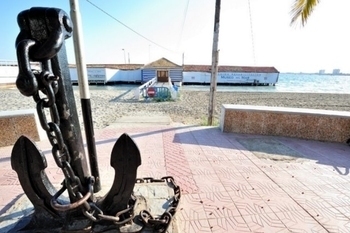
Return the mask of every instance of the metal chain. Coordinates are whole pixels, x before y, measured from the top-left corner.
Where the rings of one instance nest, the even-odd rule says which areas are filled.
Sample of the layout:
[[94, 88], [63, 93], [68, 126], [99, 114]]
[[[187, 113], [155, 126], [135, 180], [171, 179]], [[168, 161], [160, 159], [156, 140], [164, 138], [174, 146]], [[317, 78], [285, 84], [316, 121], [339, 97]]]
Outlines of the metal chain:
[[159, 179], [155, 179], [150, 177], [137, 179], [136, 183], [146, 183], [161, 182], [165, 182], [170, 183], [174, 190], [174, 196], [172, 201], [171, 204], [160, 217], [155, 217], [147, 210], [142, 210], [140, 213], [141, 221], [146, 225], [152, 228], [153, 228], [154, 232], [163, 233], [164, 231], [165, 233], [168, 228], [170, 224], [172, 219], [175, 214], [180, 201], [181, 196], [181, 192], [180, 188], [175, 182], [173, 177], [171, 176], [166, 176]]
[[[52, 148], [52, 154], [58, 167], [61, 168], [65, 178], [63, 183], [63, 187], [54, 195], [51, 201], [51, 204], [53, 208], [59, 211], [64, 211], [74, 209], [81, 206], [83, 209], [83, 213], [89, 216], [90, 211], [96, 211], [90, 207], [88, 201], [93, 194], [93, 189], [94, 177], [89, 177], [89, 184], [88, 191], [83, 197], [84, 189], [79, 178], [75, 173], [70, 164], [71, 158], [68, 148], [64, 141], [60, 128], [60, 118], [57, 108], [55, 95], [57, 94], [58, 88], [58, 77], [52, 74], [49, 64], [50, 60], [41, 61], [42, 70], [32, 70], [30, 66], [29, 57], [29, 49], [37, 43], [33, 40], [23, 40], [23, 46], [17, 46], [17, 54], [23, 55], [20, 57], [26, 61], [19, 63], [19, 69], [26, 72], [20, 73], [26, 77], [21, 77], [31, 83], [37, 83], [37, 85], [31, 85], [33, 86], [32, 90], [26, 89], [27, 96], [33, 96], [33, 98], [36, 103], [36, 108], [41, 126], [46, 132]], [[75, 202], [68, 205], [62, 205], [57, 202], [57, 199], [66, 189], [69, 194], [75, 201]], [[51, 121], [49, 122], [46, 115], [46, 110], [49, 110]], [[41, 93], [45, 96], [41, 97]]]

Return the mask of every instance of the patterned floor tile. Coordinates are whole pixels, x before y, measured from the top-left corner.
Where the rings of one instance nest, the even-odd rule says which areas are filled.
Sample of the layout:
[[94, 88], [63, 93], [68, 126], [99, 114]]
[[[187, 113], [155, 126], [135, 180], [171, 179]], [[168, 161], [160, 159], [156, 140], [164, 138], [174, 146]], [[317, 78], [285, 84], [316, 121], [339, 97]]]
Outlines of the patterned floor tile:
[[233, 202], [239, 211], [242, 216], [247, 215], [261, 214], [265, 213], [269, 213], [273, 212], [266, 203], [259, 195], [255, 190], [240, 190], [236, 191], [232, 191], [228, 192]]
[[219, 177], [215, 174], [204, 174], [200, 175], [193, 175], [193, 178], [198, 188], [198, 191], [202, 193], [211, 192], [216, 192], [225, 191], [225, 187], [224, 186], [220, 181]]
[[349, 219], [349, 223], [350, 221], [350, 205], [346, 205], [348, 206], [342, 206], [334, 208], [338, 211], [348, 219]]
[[221, 218], [212, 218], [208, 220], [212, 232], [220, 232], [237, 233], [250, 232], [250, 230], [248, 226], [244, 220], [241, 216], [231, 216], [233, 217]]
[[203, 203], [198, 194], [186, 194], [181, 197], [180, 203], [178, 207], [178, 210], [176, 214], [176, 218], [180, 221], [184, 221], [201, 220], [206, 219], [206, 215], [204, 210]]
[[192, 176], [174, 176], [175, 181], [177, 185], [179, 185], [182, 192], [182, 194], [187, 194], [198, 193], [199, 191], [199, 189], [197, 185]]
[[231, 197], [227, 192], [223, 191], [221, 192], [201, 193], [199, 194], [201, 199], [202, 200], [205, 212], [208, 219], [215, 218], [225, 218], [233, 216], [239, 216], [241, 215]]
[[186, 220], [178, 221], [177, 224], [178, 228], [178, 232], [195, 233], [203, 232], [203, 233], [207, 232], [210, 233], [212, 232], [212, 228], [209, 224], [208, 220], [207, 220], [201, 219], [203, 220], [192, 220], [190, 221]]
[[308, 233], [306, 232], [318, 233], [318, 232], [322, 233], [326, 233], [328, 231], [311, 216], [306, 212], [304, 211], [284, 211], [282, 212], [277, 212], [276, 214], [278, 217], [287, 228], [290, 232], [303, 232]]
[[275, 213], [262, 213], [260, 214], [244, 215], [243, 218], [252, 232], [257, 232], [286, 232], [287, 226], [279, 219]]
[[186, 158], [188, 162], [195, 162], [208, 161], [207, 157], [203, 154], [200, 154], [189, 152], [184, 151], [184, 155]]
[[279, 190], [279, 185], [270, 178], [265, 172], [259, 171], [254, 171], [256, 172], [246, 173], [241, 173], [242, 175], [247, 181], [251, 186], [252, 188], [257, 189], [264, 189], [269, 188]]
[[226, 177], [228, 176], [222, 176], [226, 174], [222, 174], [220, 175], [218, 174], [220, 180], [226, 191], [230, 191], [237, 192], [241, 190], [250, 190], [253, 188], [250, 184], [244, 177], [239, 174], [239, 175], [232, 177], [233, 176]]
[[[96, 132], [98, 157], [102, 184], [109, 188], [114, 176], [114, 169], [110, 165], [110, 154], [117, 138], [124, 132], [128, 132], [138, 146], [141, 153], [142, 163], [138, 170], [137, 177], [149, 177], [160, 178], [166, 175], [172, 175], [183, 193], [176, 216], [179, 232], [332, 232], [350, 232], [350, 201], [349, 148], [336, 144], [285, 138], [273, 138], [286, 146], [304, 155], [305, 158], [287, 162], [259, 158], [240, 144], [237, 139], [257, 139], [266, 137], [259, 136], [221, 133], [218, 128], [198, 127], [175, 128], [171, 126], [124, 127], [116, 128], [110, 127]], [[19, 195], [24, 194], [16, 174], [11, 168], [10, 158], [12, 147], [0, 148], [0, 183], [2, 190], [0, 194], [0, 213]], [[49, 166], [45, 171], [53, 184], [59, 186], [63, 178], [62, 173], [57, 167], [51, 153], [51, 146], [48, 141], [37, 142], [37, 147], [44, 151]]]
[[0, 173], [0, 185], [19, 185], [19, 182], [18, 177], [16, 172], [10, 168], [6, 168], [8, 169], [2, 169]]
[[272, 211], [276, 213], [280, 212], [297, 211], [304, 211], [304, 209], [295, 201], [291, 198], [287, 196], [280, 196], [270, 195], [266, 195], [266, 197], [264, 197], [264, 200], [267, 205]]
[[323, 199], [317, 195], [317, 194], [312, 191], [305, 191], [305, 192], [298, 195], [291, 195], [291, 196], [300, 206], [309, 211], [318, 209], [327, 208], [331, 208], [332, 206]]
[[216, 172], [212, 165], [212, 161], [204, 160], [206, 161], [198, 161], [190, 162], [188, 163], [191, 170], [191, 173], [194, 175], [204, 175], [215, 174]]
[[226, 155], [227, 159], [232, 160], [241, 160], [243, 159], [244, 160], [248, 158], [239, 150], [234, 148], [220, 148], [222, 154]]
[[350, 232], [350, 222], [348, 217], [347, 217], [337, 209], [335, 208], [324, 208], [318, 210], [317, 214], [311, 214], [313, 218], [317, 221], [326, 229], [330, 232]]
[[216, 162], [218, 163], [213, 163], [211, 164], [217, 175], [221, 178], [236, 180], [244, 180], [244, 178], [240, 171], [233, 165], [233, 162]]

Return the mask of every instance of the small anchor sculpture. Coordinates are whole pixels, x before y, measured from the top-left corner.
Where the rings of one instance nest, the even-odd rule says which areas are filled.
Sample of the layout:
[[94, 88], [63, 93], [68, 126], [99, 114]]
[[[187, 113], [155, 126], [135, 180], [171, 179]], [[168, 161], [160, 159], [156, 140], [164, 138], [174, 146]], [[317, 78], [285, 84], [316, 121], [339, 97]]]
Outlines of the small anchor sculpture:
[[[90, 163], [91, 170], [88, 169], [88, 162], [85, 154], [69, 71], [65, 47], [65, 39], [71, 37], [73, 26], [67, 14], [62, 9], [36, 7], [21, 12], [18, 16], [18, 23], [20, 32], [16, 40], [16, 44], [19, 73], [16, 83], [18, 89], [23, 95], [33, 97], [41, 124], [52, 146], [52, 154], [57, 165], [62, 171], [64, 175], [62, 186], [58, 191], [52, 184], [44, 171], [47, 166], [46, 157], [29, 138], [22, 136], [18, 139], [13, 148], [11, 158], [11, 166], [17, 173], [22, 188], [34, 207], [34, 213], [30, 218], [19, 223], [11, 232], [140, 232], [147, 229], [157, 232], [166, 232], [176, 211], [180, 198], [180, 188], [175, 183], [173, 177], [164, 177], [160, 179], [147, 178], [137, 179], [137, 169], [141, 164], [141, 156], [137, 146], [130, 136], [123, 134], [116, 142], [111, 153], [111, 166], [116, 170], [113, 184], [109, 191], [100, 199], [93, 195], [101, 189], [97, 163]], [[152, 215], [145, 196], [133, 194], [135, 185], [148, 185], [156, 182], [164, 183], [172, 192], [172, 196], [168, 200], [168, 206], [164, 212], [156, 217]], [[39, 62], [42, 70], [31, 70], [31, 61]], [[68, 193], [68, 197], [64, 196], [64, 192]]]

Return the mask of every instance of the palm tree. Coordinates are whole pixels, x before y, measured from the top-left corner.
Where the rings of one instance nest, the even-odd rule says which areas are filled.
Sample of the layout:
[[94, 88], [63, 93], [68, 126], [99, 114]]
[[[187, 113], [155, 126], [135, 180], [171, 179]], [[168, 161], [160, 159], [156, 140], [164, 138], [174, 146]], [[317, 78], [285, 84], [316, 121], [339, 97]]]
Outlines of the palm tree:
[[294, 3], [291, 11], [292, 17], [291, 23], [292, 25], [296, 23], [299, 20], [301, 20], [301, 23], [303, 27], [306, 23], [309, 17], [318, 3], [321, 1], [319, 0], [295, 0], [295, 3]]

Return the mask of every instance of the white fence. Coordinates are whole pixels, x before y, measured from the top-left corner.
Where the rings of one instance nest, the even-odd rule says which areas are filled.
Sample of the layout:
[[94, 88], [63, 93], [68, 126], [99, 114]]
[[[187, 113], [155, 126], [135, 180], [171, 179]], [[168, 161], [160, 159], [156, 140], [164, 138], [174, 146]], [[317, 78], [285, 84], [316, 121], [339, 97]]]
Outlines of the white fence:
[[135, 88], [134, 93], [135, 99], [139, 99], [140, 97], [140, 95], [145, 95], [148, 88], [149, 87], [153, 86], [157, 81], [157, 78], [155, 77], [153, 78], [147, 82], [137, 88]]

